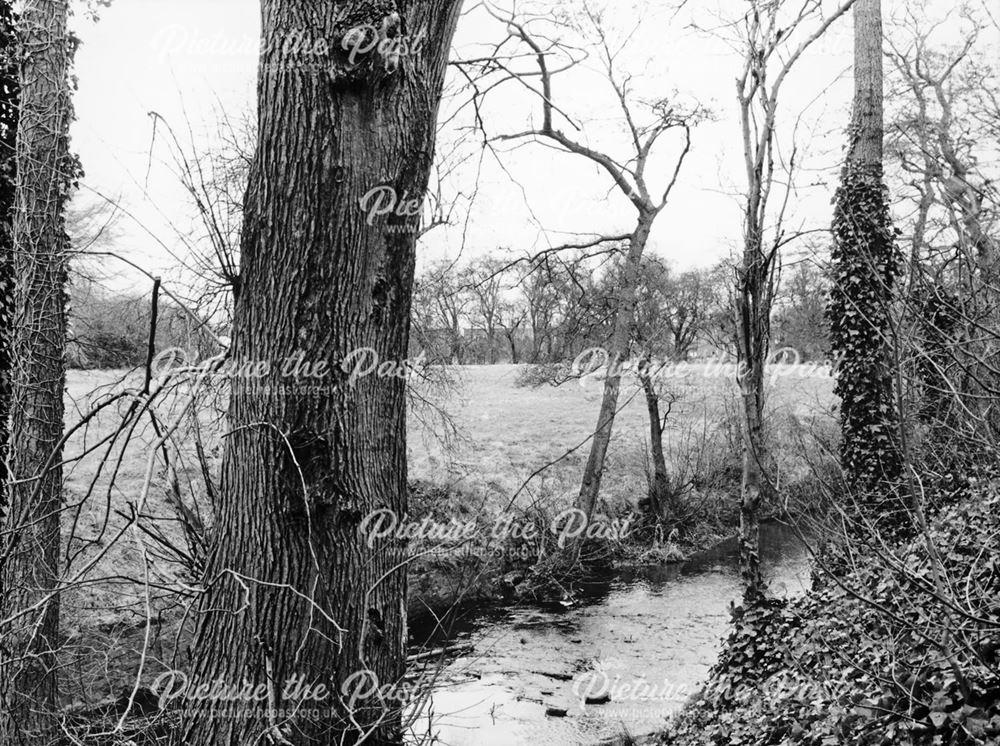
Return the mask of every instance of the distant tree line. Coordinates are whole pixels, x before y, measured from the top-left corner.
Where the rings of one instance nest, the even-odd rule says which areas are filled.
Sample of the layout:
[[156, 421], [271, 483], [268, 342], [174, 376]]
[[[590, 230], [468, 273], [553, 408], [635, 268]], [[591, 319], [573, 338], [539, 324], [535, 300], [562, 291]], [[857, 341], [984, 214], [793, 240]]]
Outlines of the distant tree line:
[[[149, 335], [152, 321], [150, 298], [146, 295], [115, 293], [89, 281], [79, 280], [70, 287], [68, 335], [66, 355], [68, 367], [78, 369], [127, 369], [144, 365], [147, 357]], [[217, 345], [209, 332], [209, 322], [200, 323], [178, 306], [162, 299], [158, 306], [156, 325], [156, 352], [178, 347], [193, 359], [204, 360], [217, 352]]]
[[[436, 262], [418, 275], [412, 311], [413, 331], [410, 354], [438, 364], [544, 364], [570, 361], [589, 348], [606, 346], [611, 331], [613, 298], [622, 264], [613, 250], [600, 256], [580, 254], [519, 260], [486, 255], [464, 263]], [[725, 265], [680, 271], [656, 255], [643, 258], [636, 312], [636, 349], [671, 361], [733, 355], [729, 298], [730, 272]], [[117, 292], [80, 277], [70, 287], [67, 365], [77, 369], [120, 369], [143, 366], [147, 352], [151, 307], [148, 295]], [[773, 320], [774, 349], [793, 348], [803, 362], [823, 359], [828, 349], [824, 311], [828, 280], [816, 263], [803, 261], [790, 268], [779, 288]], [[217, 351], [206, 320], [203, 326], [167, 299], [160, 303], [156, 332], [156, 350], [178, 347], [201, 360]], [[217, 333], [228, 334], [228, 328], [213, 328]]]
[[[614, 300], [623, 266], [620, 251], [615, 246], [598, 254], [566, 254], [517, 259], [486, 256], [460, 263], [445, 260], [433, 264], [417, 275], [412, 314], [411, 355], [424, 354], [428, 362], [464, 364], [544, 364], [570, 361], [589, 348], [606, 346], [612, 332]], [[731, 271], [726, 264], [681, 271], [654, 254], [642, 260], [635, 315], [634, 351], [672, 360], [732, 356]], [[828, 350], [825, 312], [827, 281], [823, 270], [813, 262], [803, 261], [789, 268], [785, 282], [780, 284], [773, 319], [775, 349], [794, 348], [803, 362], [824, 359]]]

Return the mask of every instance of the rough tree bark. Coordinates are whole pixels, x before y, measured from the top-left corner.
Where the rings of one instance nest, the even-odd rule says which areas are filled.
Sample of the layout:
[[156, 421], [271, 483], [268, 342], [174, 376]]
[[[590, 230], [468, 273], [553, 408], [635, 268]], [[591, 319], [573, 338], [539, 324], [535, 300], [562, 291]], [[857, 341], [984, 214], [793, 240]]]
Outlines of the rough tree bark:
[[16, 139], [19, 103], [19, 89], [15, 19], [10, 2], [2, 2], [0, 6], [0, 525], [4, 517], [7, 500], [7, 448], [9, 437], [9, 410], [11, 365], [10, 348], [13, 320], [13, 224], [16, 178]]
[[881, 0], [857, 0], [854, 6], [854, 43], [855, 47], [854, 74], [855, 87], [852, 114], [851, 143], [847, 159], [849, 164], [859, 164], [882, 170], [884, 124], [883, 101], [882, 25]]
[[891, 327], [890, 310], [899, 263], [883, 177], [883, 85], [881, 0], [857, 0], [854, 7], [855, 39], [855, 90], [850, 136], [850, 145], [835, 202], [833, 259], [834, 277], [829, 314], [832, 327], [832, 345], [839, 358], [836, 391], [841, 401], [841, 461], [850, 485], [863, 493], [883, 492], [874, 511], [878, 515], [889, 509], [883, 500], [901, 475], [901, 465], [889, 333]]
[[[311, 0], [265, 0], [262, 4], [263, 52], [259, 76], [258, 143], [245, 204], [240, 291], [235, 310], [232, 356], [235, 362], [270, 361], [270, 372], [261, 380], [234, 380], [219, 502], [192, 679], [265, 686], [268, 701], [247, 703], [244, 718], [215, 717], [216, 702], [191, 702], [175, 741], [186, 744], [240, 746], [265, 740], [303, 744], [393, 743], [398, 737], [399, 707], [385, 688], [400, 685], [405, 666], [405, 542], [387, 540], [370, 547], [360, 527], [365, 515], [386, 507], [402, 517], [407, 509], [404, 379], [371, 375], [349, 383], [340, 363], [354, 350], [373, 347], [380, 361], [403, 361], [407, 354], [417, 224], [398, 210], [374, 218], [362, 208], [362, 197], [375, 187], [391, 187], [400, 200], [419, 199], [426, 189], [432, 160], [437, 113], [450, 46], [461, 3], [457, 0], [316, 3]], [[378, 47], [351, 63], [342, 45], [360, 28], [376, 29], [382, 36], [425, 40], [412, 55], [380, 54]], [[317, 380], [284, 378], [281, 363], [296, 352], [311, 365], [324, 365], [331, 372]], [[333, 693], [321, 701], [297, 701], [282, 690], [293, 677]], [[381, 691], [354, 703], [342, 694], [353, 676], [376, 682]], [[292, 710], [297, 706], [320, 713], [267, 713], [270, 707]], [[309, 39], [308, 45], [281, 43], [294, 37]], [[326, 388], [319, 392], [300, 387], [317, 384]]]
[[68, 74], [67, 0], [28, 0], [20, 16], [20, 38], [24, 49], [20, 74], [20, 114], [16, 143], [17, 176], [13, 227], [15, 284], [12, 353], [9, 509], [3, 527], [6, 533], [0, 555], [3, 595], [0, 605], [0, 648], [4, 651], [0, 666], [0, 742], [7, 744], [41, 744], [55, 730], [58, 696], [56, 652], [58, 648], [59, 598], [57, 592], [62, 472], [57, 448], [63, 432], [64, 352], [66, 331], [65, 290], [67, 271], [67, 242], [63, 221], [63, 208], [69, 183], [68, 130], [70, 116]]

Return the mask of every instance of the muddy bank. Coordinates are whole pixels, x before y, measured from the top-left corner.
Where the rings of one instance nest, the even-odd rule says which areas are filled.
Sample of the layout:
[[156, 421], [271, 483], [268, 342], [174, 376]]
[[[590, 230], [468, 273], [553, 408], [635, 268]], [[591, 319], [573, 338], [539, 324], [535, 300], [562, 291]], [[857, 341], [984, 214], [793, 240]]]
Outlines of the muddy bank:
[[[736, 508], [715, 510], [713, 518], [674, 531], [653, 527], [633, 505], [622, 505], [595, 516], [590, 527], [568, 506], [553, 501], [520, 511], [489, 504], [484, 499], [424, 482], [411, 483], [409, 527], [415, 532], [428, 525], [450, 535], [432, 538], [420, 537], [408, 543], [410, 556], [407, 606], [411, 629], [419, 629], [444, 615], [495, 604], [560, 601], [569, 586], [589, 578], [634, 568], [662, 567], [695, 559], [724, 545], [726, 535], [735, 532]], [[575, 540], [579, 534], [584, 548], [577, 555]], [[587, 531], [596, 535], [587, 539]]]
[[[559, 513], [556, 508], [521, 514], [515, 520], [537, 525], [540, 536], [528, 541], [518, 535], [495, 535], [496, 513], [483, 509], [471, 497], [425, 483], [411, 485], [412, 521], [434, 520], [441, 523], [473, 521], [480, 527], [470, 539], [459, 542], [429, 541], [412, 543], [407, 603], [411, 645], [421, 645], [429, 637], [441, 637], [437, 626], [447, 626], [473, 611], [494, 606], [506, 607], [520, 603], [558, 603], [574, 593], [575, 588], [597, 579], [649, 573], [667, 579], [682, 573], [682, 567], [693, 568], [736, 553], [735, 523], [729, 525], [737, 516], [722, 515], [720, 519], [670, 533], [651, 528], [638, 513], [621, 513], [606, 519], [629, 529], [620, 537], [588, 543], [581, 563], [572, 564], [573, 557], [551, 536], [548, 525]], [[780, 531], [780, 522], [773, 519], [762, 524]]]

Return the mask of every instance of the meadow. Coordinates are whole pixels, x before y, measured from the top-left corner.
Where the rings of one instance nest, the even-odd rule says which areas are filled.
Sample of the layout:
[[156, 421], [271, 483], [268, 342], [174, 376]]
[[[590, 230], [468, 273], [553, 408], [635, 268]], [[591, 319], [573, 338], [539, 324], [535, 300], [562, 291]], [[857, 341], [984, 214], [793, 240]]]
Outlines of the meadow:
[[[458, 430], [458, 437], [446, 444], [418, 422], [411, 422], [409, 457], [411, 479], [425, 480], [467, 492], [492, 494], [498, 501], [512, 498], [535, 472], [550, 463], [517, 497], [522, 508], [536, 495], [560, 496], [571, 502], [584, 467], [600, 403], [602, 381], [571, 382], [560, 385], [518, 386], [521, 365], [462, 366], [455, 396], [444, 404]], [[737, 390], [731, 371], [707, 363], [660, 380], [663, 399], [673, 399], [663, 441], [670, 468], [688, 473], [699, 468], [699, 459], [728, 460], [738, 456]], [[832, 425], [833, 380], [802, 366], [775, 366], [768, 396], [768, 415], [776, 445], [776, 454], [784, 468], [791, 471], [801, 466], [796, 454], [802, 432], [817, 429], [826, 435]], [[645, 494], [649, 428], [646, 404], [636, 380], [627, 378], [624, 382], [603, 484], [603, 496], [610, 503], [637, 503]]]

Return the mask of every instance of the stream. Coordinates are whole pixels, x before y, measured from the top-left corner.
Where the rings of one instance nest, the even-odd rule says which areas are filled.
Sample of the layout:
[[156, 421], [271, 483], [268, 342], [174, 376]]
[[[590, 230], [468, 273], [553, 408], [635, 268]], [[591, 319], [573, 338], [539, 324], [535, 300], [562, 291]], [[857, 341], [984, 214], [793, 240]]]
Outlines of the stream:
[[[419, 713], [413, 713], [413, 743], [438, 743], [450, 746], [485, 746], [594, 744], [629, 733], [635, 737], [655, 732], [697, 689], [713, 664], [729, 628], [731, 604], [738, 603], [741, 592], [734, 539], [683, 563], [632, 570], [589, 582], [578, 589], [572, 607], [559, 604], [522, 606], [485, 610], [468, 617], [454, 629], [448, 643], [471, 645], [471, 649], [443, 664], [431, 694]], [[778, 596], [800, 595], [809, 586], [808, 552], [790, 529], [775, 523], [762, 526], [762, 561], [771, 594]]]

